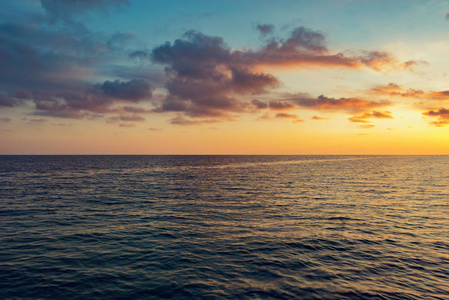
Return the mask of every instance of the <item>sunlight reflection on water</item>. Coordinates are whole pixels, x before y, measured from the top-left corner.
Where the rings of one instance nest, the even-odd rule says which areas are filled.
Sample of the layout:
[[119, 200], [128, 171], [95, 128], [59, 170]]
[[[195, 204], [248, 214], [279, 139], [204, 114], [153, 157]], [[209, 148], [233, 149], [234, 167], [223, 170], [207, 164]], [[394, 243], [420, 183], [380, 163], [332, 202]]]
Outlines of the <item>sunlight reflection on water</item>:
[[2, 156], [0, 167], [0, 196], [0, 244], [0, 298], [177, 298], [208, 297], [212, 298], [393, 299], [445, 299], [449, 290], [449, 246], [448, 215], [449, 157], [439, 156], [102, 156]]

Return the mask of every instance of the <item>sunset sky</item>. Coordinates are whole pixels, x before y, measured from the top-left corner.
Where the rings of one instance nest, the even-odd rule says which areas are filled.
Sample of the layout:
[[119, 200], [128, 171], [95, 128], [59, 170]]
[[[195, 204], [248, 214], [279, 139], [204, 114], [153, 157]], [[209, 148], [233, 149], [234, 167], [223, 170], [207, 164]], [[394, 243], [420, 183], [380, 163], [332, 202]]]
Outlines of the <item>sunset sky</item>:
[[17, 0], [0, 2], [0, 154], [449, 154], [449, 1], [381, 0], [377, 1], [353, 0], [314, 1], [230, 0], [163, 0]]

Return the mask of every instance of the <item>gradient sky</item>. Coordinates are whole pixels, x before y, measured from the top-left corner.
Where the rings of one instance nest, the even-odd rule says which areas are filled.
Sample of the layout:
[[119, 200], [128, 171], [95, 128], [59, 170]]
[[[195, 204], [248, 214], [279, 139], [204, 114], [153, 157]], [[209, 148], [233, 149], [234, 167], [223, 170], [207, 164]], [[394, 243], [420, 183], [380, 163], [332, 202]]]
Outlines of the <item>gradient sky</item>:
[[449, 1], [379, 0], [288, 1], [256, 0], [252, 1], [174, 0], [17, 0], [0, 2], [0, 154], [449, 154], [449, 58]]

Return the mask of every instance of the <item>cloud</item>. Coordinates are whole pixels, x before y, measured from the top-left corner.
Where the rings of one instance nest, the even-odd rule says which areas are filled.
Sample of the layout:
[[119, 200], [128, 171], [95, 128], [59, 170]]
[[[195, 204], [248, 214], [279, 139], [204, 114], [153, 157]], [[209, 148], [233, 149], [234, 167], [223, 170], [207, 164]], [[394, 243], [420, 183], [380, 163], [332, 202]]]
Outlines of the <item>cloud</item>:
[[369, 119], [375, 118], [378, 119], [394, 119], [394, 118], [389, 111], [382, 111], [384, 112], [378, 111], [374, 111], [370, 112], [366, 112], [360, 115], [356, 115], [351, 117], [348, 119], [350, 122], [359, 123], [370, 123]]
[[384, 86], [377, 86], [369, 90], [370, 93], [383, 96], [395, 97], [410, 98], [424, 99], [431, 100], [449, 100], [449, 90], [437, 91], [432, 91], [426, 92], [422, 90], [409, 88], [404, 88], [397, 84], [393, 83], [389, 83], [388, 85]]
[[11, 118], [7, 117], [1, 117], [0, 120], [0, 122], [6, 122], [4, 123], [9, 122], [11, 121]]
[[153, 112], [153, 110], [145, 109], [140, 107], [128, 106], [123, 106], [121, 109], [126, 112], [133, 113], [149, 113]]
[[40, 124], [45, 123], [49, 120], [45, 119], [41, 118], [42, 119], [31, 119], [27, 120], [26, 124], [31, 124], [29, 125], [36, 124]]
[[134, 124], [119, 124], [119, 127], [132, 128], [137, 126]]
[[137, 113], [148, 112], [150, 111], [130, 106], [125, 106], [121, 108], [112, 107], [117, 103], [129, 102], [136, 103], [150, 99], [152, 95], [152, 88], [150, 84], [144, 80], [133, 79], [129, 81], [106, 81], [102, 84], [97, 84], [90, 87], [83, 88], [76, 90], [70, 90], [70, 88], [64, 91], [53, 90], [39, 91], [33, 91], [31, 94], [37, 110], [34, 114], [41, 115], [64, 118], [82, 119], [88, 116], [92, 113], [100, 114], [117, 112], [119, 113], [126, 112]]
[[33, 114], [38, 115], [63, 118], [81, 119], [88, 115], [84, 112], [83, 112], [78, 109], [72, 108], [65, 104], [62, 104], [55, 101], [44, 101], [36, 100], [35, 104], [37, 111]]
[[16, 105], [17, 101], [14, 99], [6, 95], [0, 94], [0, 107], [12, 107]]
[[270, 24], [258, 24], [256, 28], [261, 34], [263, 36], [269, 35], [269, 34], [273, 33], [274, 27], [274, 25]]
[[[136, 37], [131, 33], [120, 33], [108, 34], [91, 32], [82, 25], [75, 22], [57, 26], [39, 21], [32, 23], [6, 23], [0, 24], [0, 99], [0, 109], [28, 102], [34, 102], [36, 111], [32, 114], [53, 117], [82, 119], [91, 115], [117, 112], [116, 104], [124, 102], [135, 103], [151, 99], [154, 88], [146, 78], [133, 78], [109, 80], [96, 84], [91, 83], [92, 74], [100, 74], [104, 77], [109, 78], [117, 72], [109, 67], [109, 63], [125, 55], [123, 46], [131, 41]], [[104, 0], [92, 1], [75, 0], [77, 1], [44, 1], [53, 8], [60, 7], [65, 9], [74, 6], [84, 9], [111, 7], [124, 1], [108, 1]], [[133, 68], [129, 67], [126, 73], [144, 77], [150, 73], [133, 72]]]
[[279, 101], [273, 101], [269, 102], [269, 105], [270, 109], [275, 110], [289, 110], [294, 108], [295, 106], [287, 101], [283, 101], [277, 100]]
[[219, 37], [210, 37], [194, 31], [188, 31], [185, 36], [186, 40], [177, 39], [173, 44], [167, 43], [152, 50], [152, 61], [163, 64], [168, 64], [167, 73], [169, 79], [166, 84], [169, 95], [158, 111], [174, 111], [183, 112], [191, 116], [212, 116], [216, 117], [227, 116], [229, 111], [236, 112], [245, 111], [247, 105], [236, 99], [236, 96], [260, 94], [266, 93], [266, 89], [278, 86], [279, 82], [273, 75], [259, 72], [232, 63], [230, 50]]
[[251, 50], [243, 51], [235, 51], [232, 56], [236, 62], [250, 66], [304, 67], [310, 66], [331, 67], [358, 68], [365, 66], [379, 71], [385, 68], [397, 67], [398, 61], [388, 53], [377, 51], [363, 51], [357, 54], [349, 55], [342, 53], [330, 53], [325, 43], [325, 36], [321, 33], [301, 26], [292, 30], [289, 38], [285, 40], [281, 39], [272, 39], [263, 47], [256, 51]]
[[449, 13], [447, 13], [445, 17], [446, 20], [449, 20]]
[[299, 94], [297, 95], [293, 95], [288, 98], [289, 101], [294, 103], [299, 106], [307, 108], [326, 111], [330, 111], [341, 110], [351, 112], [358, 112], [388, 106], [392, 103], [388, 101], [379, 101], [381, 102], [372, 101], [356, 98], [331, 98], [321, 95], [316, 98], [312, 98], [307, 95], [303, 94]]
[[199, 120], [197, 119], [186, 119], [183, 115], [179, 115], [174, 118], [170, 120], [170, 123], [176, 125], [183, 126], [198, 125], [216, 123], [217, 121], [218, 120], [208, 119]]
[[255, 99], [254, 98], [251, 102], [251, 104], [255, 106], [258, 109], [264, 109], [268, 107], [268, 103], [266, 102], [265, 102]]
[[[234, 113], [248, 112], [268, 108], [275, 110], [291, 109], [295, 104], [306, 108], [306, 104], [285, 99], [264, 102], [253, 98], [267, 94], [283, 84], [265, 66], [302, 68], [311, 66], [324, 67], [360, 68], [364, 67], [379, 70], [398, 63], [387, 53], [374, 51], [368, 52], [336, 53], [328, 49], [324, 34], [301, 26], [294, 29], [284, 38], [272, 37], [257, 49], [234, 49], [228, 46], [221, 37], [208, 35], [195, 31], [188, 31], [179, 39], [159, 45], [151, 50], [126, 48], [138, 38], [131, 32], [116, 32], [111, 34], [91, 32], [79, 21], [78, 17], [95, 12], [106, 12], [129, 5], [129, 0], [40, 0], [47, 18], [41, 16], [33, 22], [0, 24], [0, 109], [24, 103], [33, 103], [35, 108], [34, 115], [53, 117], [81, 119], [107, 114], [119, 114], [121, 118], [135, 114], [155, 112], [175, 112], [184, 116], [185, 120], [173, 119], [174, 123], [199, 123], [209, 120], [231, 120]], [[154, 100], [155, 109], [144, 109], [133, 105], [153, 99], [153, 90], [163, 84], [166, 89], [162, 101]], [[122, 59], [126, 57], [151, 61], [152, 66], [144, 65], [149, 71], [144, 71], [142, 67], [124, 66]], [[314, 107], [318, 109], [345, 109], [352, 112], [358, 109], [342, 108], [342, 100], [332, 106], [330, 97]], [[263, 34], [272, 34], [274, 27], [268, 24], [261, 24], [256, 28]], [[376, 102], [372, 102], [368, 109], [376, 108]], [[103, 79], [99, 82], [91, 80], [99, 76]], [[164, 69], [166, 77], [161, 78]]]
[[325, 118], [314, 115], [311, 119], [314, 120], [328, 120], [331, 118]]
[[94, 89], [102, 94], [107, 97], [133, 102], [151, 98], [153, 89], [149, 82], [145, 80], [141, 79], [133, 79], [129, 81], [122, 81], [118, 80], [112, 81], [105, 81], [102, 85], [98, 84], [94, 86]]
[[435, 126], [438, 127], [443, 127], [449, 124], [449, 109], [444, 108], [440, 108], [437, 110], [431, 110], [421, 113], [425, 116], [433, 117], [437, 117], [438, 118], [437, 121], [430, 122], [430, 124]]
[[108, 118], [106, 121], [108, 123], [115, 123], [119, 121], [132, 122], [140, 122], [145, 121], [145, 118], [137, 114], [134, 114], [130, 115], [122, 115]]
[[[327, 48], [325, 38], [322, 33], [301, 26], [292, 30], [288, 39], [279, 39], [273, 38], [258, 50], [234, 50], [227, 46], [223, 38], [216, 36], [209, 36], [197, 31], [187, 31], [182, 38], [176, 40], [172, 43], [168, 42], [156, 47], [152, 51], [138, 50], [128, 54], [132, 58], [149, 59], [154, 63], [165, 65], [168, 80], [165, 85], [168, 92], [167, 98], [155, 111], [159, 112], [176, 111], [189, 116], [216, 117], [226, 117], [231, 112], [242, 112], [266, 108], [265, 104], [258, 100], [251, 101], [251, 105], [242, 101], [242, 96], [264, 94], [281, 85], [280, 81], [273, 75], [262, 71], [264, 66], [289, 67], [295, 67], [299, 68], [308, 66], [358, 68], [365, 66], [372, 69], [379, 70], [396, 65], [397, 61], [387, 53], [376, 51], [367, 51], [352, 55], [340, 53], [333, 54]], [[317, 101], [307, 100], [298, 100], [299, 105], [306, 106], [316, 105], [319, 109], [344, 109], [354, 111], [385, 106], [390, 102], [374, 102], [358, 99], [333, 99], [320, 96]], [[294, 106], [285, 102], [270, 102], [269, 107], [273, 109], [286, 109]], [[258, 25], [258, 31], [269, 32], [271, 27], [267, 25]]]
[[267, 113], [263, 115], [258, 118], [257, 120], [271, 120], [271, 118], [268, 113]]
[[411, 60], [404, 62], [400, 64], [399, 63], [399, 67], [401, 67], [406, 70], [413, 70], [414, 67], [420, 65], [424, 65], [428, 64], [428, 62], [423, 60]]
[[277, 113], [275, 116], [275, 118], [288, 119], [293, 119], [293, 123], [296, 123], [305, 122], [305, 121], [301, 119], [298, 115], [294, 114], [284, 113]]

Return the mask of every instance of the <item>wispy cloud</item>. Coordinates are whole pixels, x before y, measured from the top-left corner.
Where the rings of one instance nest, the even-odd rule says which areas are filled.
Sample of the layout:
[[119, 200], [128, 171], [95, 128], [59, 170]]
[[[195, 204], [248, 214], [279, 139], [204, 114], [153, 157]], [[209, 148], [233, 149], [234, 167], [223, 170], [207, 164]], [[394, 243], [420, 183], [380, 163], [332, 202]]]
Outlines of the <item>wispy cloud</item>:
[[359, 123], [369, 123], [371, 119], [375, 118], [376, 119], [394, 119], [394, 118], [389, 111], [374, 111], [370, 112], [366, 112], [362, 114], [353, 116], [348, 119], [350, 122]]
[[210, 124], [218, 122], [217, 120], [211, 119], [189, 119], [183, 116], [184, 115], [179, 115], [174, 118], [170, 120], [170, 123], [175, 125], [186, 126], [195, 125]]
[[318, 96], [317, 98], [313, 98], [308, 95], [304, 94], [298, 94], [286, 97], [289, 101], [301, 107], [317, 110], [328, 111], [344, 111], [353, 113], [358, 112], [389, 106], [392, 104], [390, 101], [382, 100], [384, 101], [373, 101], [357, 98], [335, 98], [327, 97], [323, 95]]
[[262, 36], [265, 36], [273, 33], [274, 29], [274, 25], [270, 24], [258, 24], [256, 27], [256, 29], [260, 32]]
[[277, 113], [275, 116], [275, 118], [286, 119], [292, 119], [293, 121], [293, 123], [299, 123], [306, 122], [298, 116], [299, 115], [288, 113]]
[[315, 120], [328, 120], [331, 118], [327, 117], [328, 118], [320, 117], [315, 115], [310, 119]]

